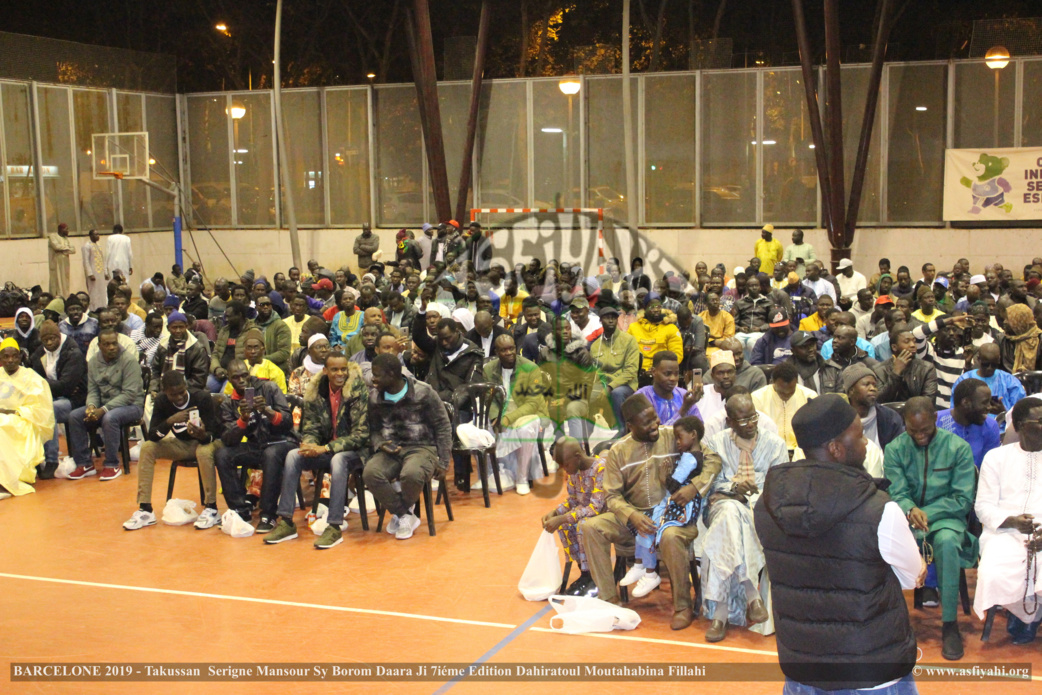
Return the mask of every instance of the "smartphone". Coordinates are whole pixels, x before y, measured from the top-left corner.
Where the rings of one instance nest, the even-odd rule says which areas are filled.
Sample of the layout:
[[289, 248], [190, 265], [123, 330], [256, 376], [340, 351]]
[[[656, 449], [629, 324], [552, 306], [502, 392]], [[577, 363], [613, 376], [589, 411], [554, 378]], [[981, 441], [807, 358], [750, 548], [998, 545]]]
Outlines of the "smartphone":
[[702, 371], [699, 367], [691, 370], [691, 376], [692, 382], [702, 381]]
[[244, 394], [244, 400], [252, 407], [255, 397], [255, 387], [246, 387]]
[[188, 418], [188, 422], [195, 427], [201, 427], [201, 420], [198, 408], [194, 408], [189, 411]]

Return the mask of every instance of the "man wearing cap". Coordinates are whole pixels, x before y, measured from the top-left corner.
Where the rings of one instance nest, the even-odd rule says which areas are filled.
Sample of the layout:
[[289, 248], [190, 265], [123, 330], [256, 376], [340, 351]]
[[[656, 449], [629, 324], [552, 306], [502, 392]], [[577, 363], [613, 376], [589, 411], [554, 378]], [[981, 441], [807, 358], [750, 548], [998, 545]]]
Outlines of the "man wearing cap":
[[718, 642], [724, 639], [728, 623], [749, 626], [767, 622], [771, 617], [760, 594], [767, 595], [767, 586], [760, 588], [760, 577], [764, 564], [763, 552], [753, 526], [752, 509], [763, 487], [765, 477], [769, 468], [788, 462], [787, 446], [779, 436], [758, 428], [758, 415], [752, 398], [745, 393], [729, 397], [725, 405], [728, 428], [705, 442], [705, 449], [719, 454], [722, 467], [712, 484], [706, 497], [706, 532], [702, 556], [708, 567], [702, 576], [704, 612], [713, 621], [706, 633], [706, 642]]
[[[707, 421], [716, 414], [724, 410], [724, 395], [735, 385], [736, 373], [734, 354], [726, 350], [720, 350], [710, 357], [710, 388], [704, 389], [702, 395], [698, 402], [698, 409], [703, 422]], [[697, 393], [701, 385], [701, 381], [695, 380], [691, 389]]]
[[774, 227], [770, 224], [766, 224], [761, 231], [761, 238], [757, 240], [754, 250], [754, 256], [760, 259], [760, 268], [774, 268], [775, 263], [782, 260], [783, 252], [782, 245], [778, 240], [773, 238]]
[[597, 315], [591, 314], [589, 301], [584, 296], [577, 296], [571, 301], [569, 313], [573, 335], [581, 337], [588, 342], [591, 342], [601, 335], [602, 329], [601, 322]]
[[593, 342], [590, 347], [590, 354], [598, 371], [594, 400], [598, 400], [597, 396], [608, 399], [614, 416], [614, 423], [619, 436], [623, 436], [627, 430], [621, 412], [622, 403], [634, 393], [638, 386], [638, 373], [640, 361], [640, 355], [636, 340], [631, 335], [618, 329], [619, 308], [611, 303], [598, 307], [603, 331]]
[[732, 352], [736, 367], [735, 384], [744, 387], [752, 392], [766, 385], [767, 381], [763, 370], [758, 367], [752, 365], [744, 359], [744, 349], [740, 342], [732, 338], [720, 342], [721, 349]]
[[816, 258], [813, 246], [808, 243], [804, 243], [804, 233], [802, 229], [797, 228], [793, 231], [792, 238], [792, 244], [784, 250], [783, 260], [786, 262], [793, 261], [797, 264], [796, 272], [801, 280], [804, 276], [806, 263], [815, 261]]
[[852, 302], [857, 296], [860, 290], [867, 289], [867, 280], [863, 274], [854, 270], [852, 261], [848, 257], [840, 260], [837, 266], [838, 271], [837, 280], [839, 287], [841, 297], [849, 298]]
[[901, 324], [894, 327], [890, 334], [891, 357], [873, 368], [879, 383], [879, 399], [885, 403], [904, 401], [917, 396], [925, 396], [931, 399], [936, 399], [938, 392], [938, 381], [936, 371], [932, 364], [916, 358], [916, 338], [907, 324]]
[[683, 342], [678, 329], [675, 324], [664, 323], [662, 304], [657, 294], [649, 293], [645, 300], [644, 316], [629, 326], [628, 333], [636, 339], [643, 360], [642, 369], [648, 369], [652, 360], [657, 353], [664, 350], [668, 350], [676, 354], [679, 359], [683, 359]]
[[921, 585], [926, 569], [901, 508], [887, 496], [864, 470], [865, 440], [857, 412], [838, 395], [825, 395], [810, 402], [792, 418], [796, 438], [807, 458], [771, 468], [766, 477], [763, 493], [754, 508], [755, 527], [763, 548], [771, 581], [778, 653], [788, 693], [814, 693], [836, 689], [876, 688], [873, 693], [894, 695], [915, 692], [912, 674], [918, 652], [902, 590]]
[[548, 388], [547, 396], [549, 417], [555, 424], [556, 429], [566, 429], [568, 436], [582, 439], [583, 433], [581, 419], [588, 417], [590, 397], [596, 378], [596, 369], [586, 342], [579, 338], [573, 339], [568, 318], [562, 315], [552, 318], [553, 332], [546, 337], [546, 345], [539, 347], [537, 363], [544, 374]]
[[264, 332], [264, 348], [265, 358], [271, 362], [286, 374], [290, 373], [289, 364], [289, 359], [291, 351], [292, 337], [289, 326], [275, 313], [273, 303], [267, 295], [256, 298], [256, 305], [257, 313], [256, 326]]
[[838, 392], [841, 388], [839, 375], [841, 370], [836, 364], [830, 364], [817, 353], [817, 342], [813, 334], [802, 331], [797, 331], [792, 336], [790, 341], [792, 352], [791, 361], [798, 374], [800, 384], [809, 388], [818, 394]]
[[932, 398], [916, 397], [908, 400], [902, 413], [906, 431], [886, 447], [884, 457], [885, 476], [890, 482], [889, 495], [901, 508], [913, 529], [922, 533], [923, 542], [931, 544], [939, 578], [942, 610], [942, 656], [950, 661], [963, 657], [963, 646], [956, 620], [959, 607], [960, 568], [973, 566], [977, 558], [977, 539], [967, 531], [968, 517], [973, 507], [976, 471], [971, 446], [957, 435], [937, 427], [937, 415]]
[[814, 391], [798, 383], [798, 375], [791, 362], [787, 361], [776, 366], [771, 373], [771, 384], [763, 387], [752, 393], [752, 399], [757, 410], [766, 413], [775, 424], [779, 434], [786, 443], [788, 449], [794, 449], [798, 446], [791, 424], [793, 417], [798, 410], [817, 395]]
[[746, 295], [735, 303], [733, 312], [735, 321], [736, 338], [746, 346], [752, 346], [769, 328], [769, 313], [771, 309], [771, 301], [761, 293], [760, 283], [756, 275], [747, 279], [746, 288]]
[[374, 235], [368, 223], [363, 223], [362, 228], [362, 233], [354, 239], [353, 252], [357, 257], [357, 264], [360, 270], [363, 271], [369, 268], [373, 261], [373, 254], [379, 250], [379, 238]]
[[[669, 494], [665, 484], [674, 467], [677, 456], [673, 427], [661, 427], [655, 408], [643, 395], [635, 394], [623, 403], [622, 414], [631, 433], [611, 447], [605, 459], [604, 485], [606, 512], [580, 521], [581, 542], [600, 599], [618, 605], [620, 601], [611, 558], [611, 547], [613, 543], [621, 555], [632, 555], [636, 534], [650, 535], [658, 532], [649, 515], [655, 505]], [[661, 558], [670, 575], [674, 614], [670, 625], [673, 630], [685, 629], [694, 619], [689, 560], [691, 543], [698, 534], [697, 525], [668, 527], [662, 531], [658, 547]], [[707, 489], [721, 468], [720, 457], [714, 452], [706, 450], [701, 472], [695, 479], [673, 494], [671, 499], [681, 505], [693, 500]]]
[[750, 363], [754, 365], [776, 365], [791, 357], [791, 340], [792, 332], [790, 318], [785, 309], [780, 307], [773, 307], [770, 312], [768, 319], [769, 330], [762, 335], [752, 347]]
[[[872, 297], [872, 311], [857, 317], [855, 323], [859, 338], [869, 341], [878, 334], [879, 327], [883, 322], [883, 318], [888, 311], [894, 308], [893, 300], [888, 294], [878, 298]], [[870, 356], [874, 356], [874, 350], [868, 350]], [[853, 308], [851, 313], [854, 313]]]
[[905, 430], [903, 419], [897, 412], [888, 407], [877, 403], [878, 388], [876, 376], [872, 369], [862, 363], [856, 363], [843, 370], [841, 375], [843, 391], [861, 419], [865, 437], [876, 444], [882, 451]]

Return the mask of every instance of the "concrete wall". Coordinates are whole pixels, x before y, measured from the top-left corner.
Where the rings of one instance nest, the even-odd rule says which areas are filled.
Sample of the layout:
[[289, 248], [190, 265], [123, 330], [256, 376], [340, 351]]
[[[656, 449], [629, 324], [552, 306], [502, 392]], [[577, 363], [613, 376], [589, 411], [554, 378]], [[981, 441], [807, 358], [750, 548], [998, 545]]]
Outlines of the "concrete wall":
[[[864, 228], [857, 232], [852, 255], [856, 267], [868, 276], [874, 273], [879, 257], [889, 257], [895, 266], [908, 265], [916, 278], [919, 266], [930, 260], [941, 270], [950, 269], [959, 257], [968, 257], [975, 272], [996, 261], [1017, 272], [1034, 257], [1042, 254], [1042, 229], [1024, 229]], [[692, 269], [697, 261], [722, 262], [730, 269], [748, 262], [760, 231], [745, 229], [648, 229], [633, 238], [624, 230], [606, 231], [606, 255], [620, 257], [626, 263], [635, 254], [645, 258], [647, 267], [657, 273], [679, 267]], [[292, 263], [287, 230], [247, 230], [195, 232], [184, 237], [186, 259], [202, 256], [208, 279], [240, 273], [249, 268], [270, 278], [277, 271], [285, 272]], [[598, 264], [596, 232], [560, 230], [548, 225], [538, 229], [499, 231], [493, 237], [495, 259], [505, 263], [526, 262], [533, 256], [578, 262], [594, 273]], [[47, 245], [44, 239], [5, 240], [0, 246], [0, 281], [12, 281], [23, 287], [47, 283]], [[351, 246], [359, 231], [354, 229], [301, 230], [301, 248], [304, 259], [315, 258], [331, 269], [343, 264], [356, 265]], [[173, 260], [172, 232], [132, 233], [136, 285], [157, 270], [168, 273]], [[81, 249], [86, 237], [76, 237], [77, 254], [72, 257], [72, 287], [84, 287]], [[827, 236], [823, 229], [808, 229], [805, 238], [827, 260]], [[393, 255], [395, 229], [377, 230], [385, 260]], [[791, 242], [790, 229], [776, 231], [784, 246]], [[235, 271], [224, 255], [231, 258]]]

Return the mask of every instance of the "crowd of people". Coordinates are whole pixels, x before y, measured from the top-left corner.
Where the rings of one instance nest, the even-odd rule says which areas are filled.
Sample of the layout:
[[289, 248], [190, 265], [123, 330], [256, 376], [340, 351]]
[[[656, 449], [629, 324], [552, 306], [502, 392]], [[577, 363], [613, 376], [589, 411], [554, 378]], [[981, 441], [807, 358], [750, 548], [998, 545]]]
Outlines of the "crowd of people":
[[[316, 494], [332, 501], [319, 549], [340, 544], [349, 477], [359, 475], [390, 518], [388, 531], [406, 540], [420, 524], [412, 509], [428, 481], [470, 492], [473, 470], [471, 456], [458, 453], [459, 425], [476, 418], [472, 385], [487, 385], [501, 484], [525, 496], [544, 474], [539, 449], [546, 443], [567, 482], [566, 502], [539, 518], [544, 529], [557, 533], [580, 573], [567, 591], [619, 603], [620, 586], [639, 599], [660, 587], [659, 556], [671, 583], [674, 629], [687, 628], [699, 613], [711, 620], [705, 639], [719, 642], [733, 625], [798, 634], [801, 618], [771, 612], [770, 580], [792, 589], [790, 572], [768, 579], [772, 557], [801, 523], [783, 503], [823, 505], [791, 482], [764, 491], [797, 461], [847, 467], [841, 488], [877, 479], [889, 495], [874, 513], [880, 544], [850, 550], [889, 568], [893, 592], [923, 584], [924, 607], [941, 605], [944, 657], [959, 659], [964, 652], [958, 622], [960, 572], [977, 566], [976, 613], [1003, 606], [1015, 643], [1033, 640], [1042, 616], [1035, 610], [1042, 587], [1023, 580], [1042, 547], [1042, 474], [1035, 456], [1042, 446], [1042, 384], [1034, 377], [1042, 362], [1042, 257], [1017, 270], [961, 258], [949, 271], [924, 263], [919, 279], [908, 267], [880, 258], [877, 273], [841, 259], [833, 273], [796, 229], [786, 249], [767, 224], [747, 266], [732, 269], [700, 262], [685, 272], [655, 274], [639, 259], [608, 259], [601, 273], [558, 259], [496, 264], [487, 232], [453, 222], [398, 232], [395, 248], [382, 263], [377, 237], [366, 227], [354, 243], [355, 263], [330, 270], [316, 260], [266, 277], [248, 269], [239, 278], [206, 278], [199, 264], [135, 281], [129, 241], [117, 228], [102, 250], [96, 231], [82, 248], [87, 287], [73, 294], [68, 287], [68, 257], [75, 252], [64, 228], [51, 235], [52, 268], [49, 291], [6, 286], [0, 307], [15, 323], [1, 347], [0, 436], [19, 443], [0, 452], [0, 486], [12, 496], [30, 492], [35, 478], [52, 478], [59, 464], [59, 428], [64, 424], [73, 480], [119, 478], [119, 441], [124, 427], [142, 423], [136, 510], [123, 527], [131, 531], [155, 524], [151, 491], [155, 459], [196, 459], [206, 497], [197, 528], [217, 526], [218, 477], [227, 507], [239, 514], [272, 544], [295, 538], [294, 501], [303, 470], [315, 471]], [[804, 536], [837, 532], [855, 510], [825, 506], [801, 528]], [[702, 560], [700, 605], [693, 604], [691, 555]], [[612, 547], [635, 562], [620, 576], [611, 563]], [[100, 439], [104, 458], [96, 460], [91, 439]]]

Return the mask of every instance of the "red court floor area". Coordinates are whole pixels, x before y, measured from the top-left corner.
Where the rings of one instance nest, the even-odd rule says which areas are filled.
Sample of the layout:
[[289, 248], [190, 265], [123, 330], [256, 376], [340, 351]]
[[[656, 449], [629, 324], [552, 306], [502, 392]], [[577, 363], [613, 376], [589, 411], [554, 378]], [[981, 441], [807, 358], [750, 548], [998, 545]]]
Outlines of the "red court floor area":
[[[370, 682], [11, 682], [11, 662], [280, 663], [361, 665], [393, 662], [526, 663], [776, 664], [775, 641], [734, 627], [720, 644], [705, 643], [705, 618], [683, 631], [670, 631], [671, 606], [668, 581], [647, 597], [627, 604], [643, 617], [637, 630], [602, 635], [566, 635], [550, 632], [547, 614], [522, 631], [517, 629], [547, 605], [523, 600], [516, 586], [540, 531], [539, 520], [557, 501], [508, 491], [485, 509], [479, 492], [453, 496], [455, 521], [448, 521], [443, 507], [436, 508], [437, 536], [429, 537], [425, 522], [410, 541], [398, 541], [385, 533], [363, 532], [357, 515], [350, 515], [344, 542], [331, 550], [317, 551], [298, 511], [301, 538], [274, 546], [264, 546], [261, 535], [236, 540], [219, 531], [162, 525], [127, 533], [120, 526], [136, 508], [136, 464], [129, 475], [104, 484], [97, 479], [41, 481], [32, 495], [0, 502], [0, 693], [479, 693], [546, 693], [550, 688], [615, 693], [644, 692], [781, 693], [782, 682], [613, 681], [593, 683], [554, 681], [477, 682], [471, 679], [404, 682], [387, 679]], [[1042, 639], [1027, 647], [1011, 646], [1003, 619], [997, 619], [990, 644], [979, 642], [981, 623], [974, 617], [959, 616], [967, 648], [964, 663], [1032, 663], [1036, 674], [1031, 683], [919, 682], [920, 693], [1042, 693]], [[940, 608], [911, 611], [924, 663], [940, 663]], [[194, 469], [179, 472], [176, 497], [196, 500], [198, 489]], [[169, 464], [159, 462], [152, 504], [161, 512]]]

